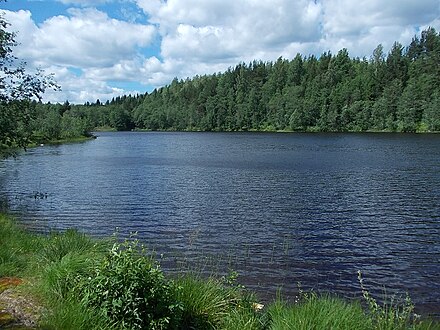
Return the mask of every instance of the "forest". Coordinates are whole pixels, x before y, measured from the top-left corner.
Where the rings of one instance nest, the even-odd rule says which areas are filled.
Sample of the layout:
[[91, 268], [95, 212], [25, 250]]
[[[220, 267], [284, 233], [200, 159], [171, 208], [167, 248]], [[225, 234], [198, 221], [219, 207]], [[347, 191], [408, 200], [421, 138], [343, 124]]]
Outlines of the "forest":
[[183, 79], [175, 79], [168, 85], [140, 95], [124, 95], [105, 102], [88, 103], [81, 105], [43, 103], [35, 99], [3, 101], [0, 106], [12, 112], [17, 108], [24, 109], [26, 122], [15, 122], [16, 130], [27, 136], [27, 141], [39, 142], [83, 136], [96, 129], [135, 130], [222, 131], [275, 131], [354, 132], [376, 131], [383, 132], [440, 132], [440, 34], [433, 28], [428, 28], [413, 38], [410, 44], [405, 47], [396, 41], [388, 53], [378, 44], [370, 58], [351, 58], [347, 49], [342, 49], [336, 55], [326, 51], [318, 57], [298, 54], [292, 59], [279, 58], [273, 62], [254, 61], [250, 63], [240, 63], [224, 72]]

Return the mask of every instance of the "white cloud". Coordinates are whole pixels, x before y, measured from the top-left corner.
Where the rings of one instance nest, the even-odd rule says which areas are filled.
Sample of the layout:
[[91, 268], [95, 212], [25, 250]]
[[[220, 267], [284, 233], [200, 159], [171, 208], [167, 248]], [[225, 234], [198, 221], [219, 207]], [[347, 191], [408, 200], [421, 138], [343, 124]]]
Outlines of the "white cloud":
[[32, 50], [27, 46], [33, 44], [34, 40], [34, 35], [38, 33], [38, 28], [33, 21], [31, 17], [31, 12], [22, 10], [16, 12], [10, 11], [4, 11], [5, 20], [12, 25], [8, 29], [17, 34], [15, 39], [20, 45], [13, 51], [18, 53], [18, 57], [26, 57], [33, 58]]
[[[18, 32], [16, 38], [19, 44], [13, 52], [21, 59], [25, 59], [30, 68], [43, 67], [47, 73], [54, 73], [56, 81], [62, 86], [64, 97], [74, 102], [82, 103], [87, 96], [94, 100], [100, 96], [108, 94], [112, 95], [118, 92], [122, 94], [123, 90], [113, 90], [104, 80], [134, 80], [139, 74], [139, 67], [136, 75], [136, 64], [141, 56], [141, 50], [150, 46], [154, 40], [156, 32], [152, 25], [142, 25], [109, 18], [107, 14], [92, 8], [85, 9], [68, 9], [69, 16], [62, 15], [51, 17], [38, 26], [34, 22], [29, 11], [22, 10], [15, 12], [5, 11], [5, 17], [11, 24], [11, 30]], [[84, 74], [79, 76], [72, 76], [64, 74], [68, 68], [80, 69]], [[99, 70], [108, 72], [106, 76], [93, 75], [94, 72]], [[85, 92], [77, 94], [77, 86], [83, 87]], [[49, 93], [45, 98], [49, 96], [58, 98], [59, 93]]]
[[106, 14], [95, 9], [69, 9], [71, 17], [63, 16], [55, 16], [47, 20], [37, 27], [33, 21], [30, 11], [6, 12], [6, 18], [12, 25], [11, 29], [17, 32], [17, 40], [20, 44], [16, 50], [18, 56], [31, 59], [39, 64], [46, 65], [53, 65], [53, 64], [79, 67], [83, 68], [109, 66], [116, 62], [137, 56], [138, 48], [147, 47], [151, 44], [155, 35], [155, 30], [154, 26], [130, 23], [109, 18]]
[[321, 43], [323, 47], [335, 51], [345, 47], [349, 50], [352, 55], [363, 56], [369, 56], [374, 48], [381, 42], [387, 50], [396, 40], [405, 45], [409, 43], [414, 35], [418, 34], [419, 27], [437, 18], [440, 14], [440, 2], [436, 0], [403, 1], [399, 0], [380, 1], [376, 0], [360, 0], [356, 1], [346, 0], [328, 0], [322, 1], [323, 11], [323, 39]]
[[[17, 55], [26, 60], [33, 66], [40, 65], [44, 68], [55, 68], [54, 72], [66, 95], [71, 92], [72, 100], [82, 102], [88, 97], [93, 101], [104, 96], [119, 92], [119, 88], [112, 88], [107, 81], [140, 82], [148, 89], [170, 83], [174, 77], [183, 78], [222, 71], [241, 62], [249, 62], [253, 60], [275, 60], [280, 56], [292, 58], [298, 53], [319, 55], [328, 49], [334, 53], [343, 48], [347, 48], [351, 56], [370, 57], [374, 48], [381, 42], [387, 52], [396, 40], [407, 46], [413, 36], [429, 26], [440, 29], [440, 2], [436, 0], [390, 0], [385, 2], [376, 0], [275, 0], [271, 1], [255, 0], [208, 0], [56, 0], [82, 9], [71, 9], [63, 15], [51, 17], [39, 25], [35, 24], [29, 11], [6, 12], [7, 18], [20, 33], [17, 38], [24, 45], [17, 48]], [[114, 13], [116, 8], [125, 17], [125, 21], [110, 18], [103, 10], [111, 6]], [[149, 24], [136, 24], [135, 21], [143, 21], [133, 4], [143, 11]], [[80, 70], [81, 74], [73, 74], [71, 68]], [[132, 6], [123, 6], [130, 1]], [[102, 11], [93, 8], [99, 5]]]
[[[275, 0], [270, 2], [250, 0], [243, 1], [227, 0], [200, 1], [194, 0], [177, 0], [161, 1], [139, 0], [138, 3], [150, 17], [151, 22], [158, 24], [165, 41], [165, 56], [173, 54], [168, 50], [174, 48], [169, 44], [187, 44], [185, 51], [191, 56], [199, 51], [209, 52], [211, 46], [214, 42], [219, 44], [218, 48], [226, 49], [228, 54], [243, 54], [243, 51], [258, 51], [264, 48], [283, 47], [291, 42], [302, 41], [319, 40], [320, 34], [319, 27], [320, 5], [308, 0]], [[210, 52], [214, 56], [219, 53], [215, 49]]]
[[150, 22], [157, 24], [162, 37], [161, 54], [165, 60], [177, 62], [185, 62], [184, 71], [176, 72], [177, 76], [184, 78], [186, 73], [199, 74], [202, 67], [211, 73], [222, 70], [241, 61], [250, 61], [254, 59], [274, 60], [280, 56], [293, 57], [297, 53], [318, 55], [325, 51], [330, 50], [335, 53], [342, 48], [347, 48], [352, 56], [369, 57], [375, 47], [381, 42], [387, 50], [396, 40], [404, 44], [409, 43], [412, 37], [417, 34], [419, 26], [439, 17], [439, 0], [404, 1], [391, 0], [384, 3], [377, 0], [323, 0], [319, 1], [299, 0], [277, 0], [271, 1], [245, 0], [241, 1], [227, 0], [200, 1], [196, 0], [137, 0], [138, 5], [149, 15]]
[[48, 90], [43, 97], [43, 101], [49, 101], [53, 103], [62, 103], [67, 100], [72, 103], [82, 104], [88, 102], [93, 102], [99, 99], [103, 101], [125, 94], [134, 94], [141, 93], [138, 91], [130, 91], [119, 88], [109, 86], [105, 81], [91, 78], [82, 75], [78, 75], [74, 73], [66, 67], [52, 66], [47, 68], [47, 72], [53, 72], [57, 78], [58, 82], [62, 82], [62, 91], [56, 91]]
[[391, 0], [386, 2], [375, 0], [362, 0], [358, 1], [346, 0], [276, 0], [272, 1], [248, 0], [239, 1], [225, 0], [200, 1], [196, 0], [137, 0], [137, 3], [149, 17], [150, 22], [157, 25], [162, 37], [161, 52], [163, 60], [174, 64], [175, 76], [182, 78], [198, 74], [222, 71], [242, 61], [248, 62], [254, 59], [275, 60], [280, 56], [291, 58], [298, 53], [306, 55], [314, 54], [318, 55], [327, 50], [337, 53], [341, 48], [347, 48], [352, 56], [369, 57], [376, 46], [381, 42], [387, 51], [396, 40], [405, 45], [409, 43], [412, 37], [420, 32], [420, 26], [439, 24], [440, 4], [438, 0]]
[[35, 36], [35, 45], [37, 49], [45, 50], [47, 61], [51, 63], [55, 62], [60, 64], [85, 67], [108, 66], [117, 61], [123, 60], [134, 55], [136, 47], [145, 47], [149, 45], [153, 39], [155, 31], [153, 26], [149, 26], [129, 23], [109, 18], [106, 14], [95, 9], [69, 9], [71, 17], [61, 16], [54, 17], [44, 22], [40, 28], [40, 33]]
[[162, 58], [175, 63], [184, 63], [180, 72], [176, 72], [175, 76], [183, 78], [197, 74], [212, 73], [224, 70], [242, 61], [250, 61], [254, 59], [271, 60], [275, 59], [282, 55], [290, 55], [295, 48], [297, 52], [307, 47], [297, 46], [303, 43], [308, 44], [319, 41], [321, 36], [320, 20], [322, 11], [319, 3], [307, 0], [275, 0], [270, 2], [264, 1], [248, 0], [244, 1], [224, 0], [201, 1], [195, 0], [137, 0], [138, 4], [149, 17], [150, 22], [157, 24], [162, 37], [161, 50]]
[[417, 26], [434, 19], [439, 15], [439, 0], [433, 0], [410, 1], [394, 0], [383, 1], [373, 0], [360, 0], [356, 1], [346, 0], [328, 0], [322, 1], [324, 14], [323, 24], [326, 33], [337, 36], [357, 35], [367, 33], [373, 27], [400, 26]]

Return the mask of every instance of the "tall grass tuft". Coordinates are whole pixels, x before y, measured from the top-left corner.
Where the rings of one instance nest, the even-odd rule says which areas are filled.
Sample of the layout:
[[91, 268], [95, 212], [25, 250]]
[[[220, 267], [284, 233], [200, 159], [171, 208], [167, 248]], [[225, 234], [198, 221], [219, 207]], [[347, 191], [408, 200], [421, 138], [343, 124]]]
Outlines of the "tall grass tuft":
[[80, 254], [89, 253], [92, 251], [96, 250], [97, 246], [96, 242], [90, 237], [73, 229], [69, 229], [62, 233], [55, 232], [50, 234], [44, 247], [41, 250], [41, 257], [43, 261], [50, 262], [58, 262], [65, 256], [72, 253]]
[[232, 317], [231, 313], [233, 309], [244, 303], [238, 288], [230, 287], [225, 287], [223, 283], [219, 280], [211, 277], [206, 279], [201, 278], [195, 274], [186, 274], [175, 280], [179, 288], [177, 295], [177, 299], [183, 304], [182, 326], [186, 329], [216, 329], [227, 319]]
[[268, 310], [270, 321], [269, 329], [273, 330], [296, 329], [301, 330], [320, 329], [363, 330], [372, 329], [372, 324], [366, 317], [360, 305], [353, 303], [348, 303], [338, 298], [325, 295], [319, 296], [315, 293], [308, 293], [301, 296], [301, 302], [293, 305], [289, 305], [280, 298], [271, 305]]
[[0, 213], [0, 277], [7, 276], [21, 276], [29, 268], [29, 264], [34, 264], [34, 253], [42, 248], [44, 239], [40, 236], [28, 233], [15, 224], [15, 222], [9, 217]]
[[84, 255], [73, 253], [69, 253], [61, 258], [58, 262], [54, 262], [50, 263], [41, 270], [41, 278], [39, 282], [39, 290], [43, 293], [50, 296], [50, 300], [57, 299], [65, 299], [76, 285], [77, 285], [81, 277], [88, 276], [92, 270], [94, 263], [92, 259], [88, 255]]
[[91, 308], [85, 308], [84, 305], [73, 295], [63, 300], [59, 300], [56, 307], [55, 305], [50, 312], [45, 315], [41, 324], [40, 323], [41, 329], [52, 330], [109, 330], [116, 329], [102, 313], [101, 311]]
[[260, 330], [267, 329], [263, 312], [258, 312], [251, 308], [247, 307], [241, 307], [233, 309], [223, 320], [220, 328], [224, 330], [234, 330], [238, 329], [243, 330]]
[[98, 243], [88, 236], [75, 230], [68, 230], [63, 233], [52, 233], [46, 237], [42, 248], [36, 252], [35, 258], [38, 264], [39, 272], [39, 279], [37, 282], [36, 288], [42, 295], [46, 295], [46, 299], [49, 301], [64, 299], [77, 284], [80, 278], [90, 273], [97, 261], [102, 258], [105, 242]]

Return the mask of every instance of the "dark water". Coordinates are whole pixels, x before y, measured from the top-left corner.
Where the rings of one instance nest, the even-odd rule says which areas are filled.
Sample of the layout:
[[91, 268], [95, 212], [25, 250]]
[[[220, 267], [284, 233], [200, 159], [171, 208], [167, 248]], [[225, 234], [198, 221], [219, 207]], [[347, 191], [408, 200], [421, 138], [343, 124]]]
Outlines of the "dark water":
[[42, 147], [30, 150], [17, 158], [0, 162], [0, 198], [29, 228], [40, 231], [73, 227], [98, 236], [111, 235], [117, 226], [122, 237], [136, 230], [139, 237], [163, 256], [163, 266], [170, 271], [186, 265], [227, 272], [229, 267], [238, 271], [241, 282], [269, 299], [281, 285], [286, 296], [294, 296], [300, 281], [303, 289], [330, 291], [348, 297], [360, 297], [357, 270], [362, 270], [365, 284], [376, 294], [381, 294], [385, 288], [388, 295], [409, 292], [419, 311], [439, 315], [440, 303], [440, 135], [346, 134], [172, 133], [99, 133], [98, 139], [81, 144]]

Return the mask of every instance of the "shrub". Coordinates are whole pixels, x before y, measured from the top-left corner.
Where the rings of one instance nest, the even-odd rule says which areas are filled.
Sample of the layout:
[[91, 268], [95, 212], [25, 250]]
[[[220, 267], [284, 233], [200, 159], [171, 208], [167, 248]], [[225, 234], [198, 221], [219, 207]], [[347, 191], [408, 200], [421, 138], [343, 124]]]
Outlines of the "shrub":
[[158, 264], [148, 257], [140, 255], [143, 250], [139, 248], [138, 240], [121, 243], [115, 243], [107, 256], [94, 270], [92, 276], [84, 279], [80, 286], [84, 304], [90, 307], [101, 310], [112, 322], [115, 326], [127, 329], [172, 329], [178, 327], [182, 308], [175, 298], [175, 288], [173, 283], [166, 280]]

